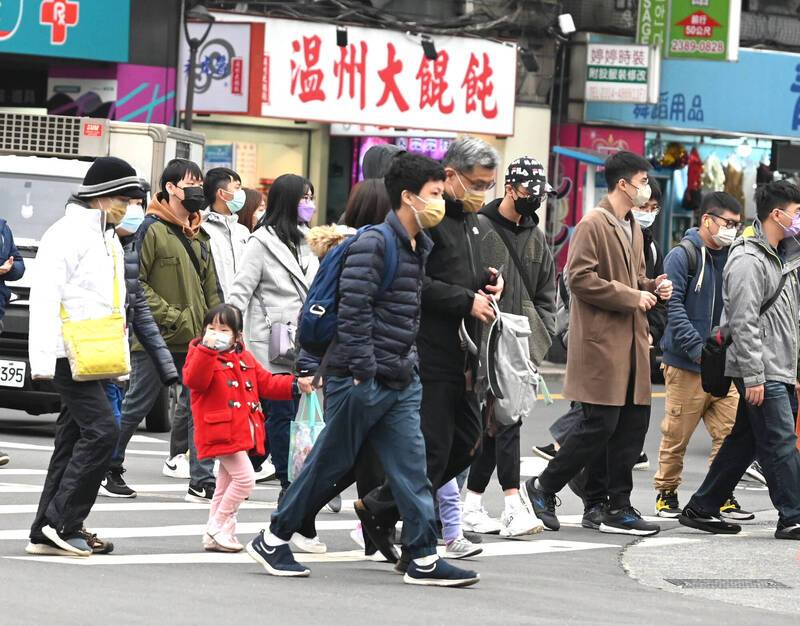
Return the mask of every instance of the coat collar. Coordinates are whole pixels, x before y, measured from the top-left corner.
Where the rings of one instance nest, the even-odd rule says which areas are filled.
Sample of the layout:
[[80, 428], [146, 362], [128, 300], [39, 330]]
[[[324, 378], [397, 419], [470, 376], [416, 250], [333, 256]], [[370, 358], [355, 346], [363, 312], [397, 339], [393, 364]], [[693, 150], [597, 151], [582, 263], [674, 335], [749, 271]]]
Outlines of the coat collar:
[[104, 212], [98, 209], [94, 209], [90, 207], [82, 201], [72, 197], [67, 204], [65, 210], [65, 216], [83, 223], [97, 233], [103, 233], [105, 224], [104, 216]]
[[600, 202], [596, 208], [606, 219], [613, 228], [622, 248], [629, 270], [633, 272], [632, 265], [632, 257], [633, 243], [637, 238], [637, 229], [641, 234], [641, 229], [633, 226], [638, 226], [629, 209], [626, 218], [629, 219], [631, 226], [631, 241], [628, 240], [627, 236], [613, 210], [613, 208], [606, 195]]
[[[308, 279], [294, 256], [286, 245], [279, 238], [271, 227], [261, 227], [256, 229], [251, 236], [256, 239], [267, 249], [268, 253], [286, 269], [292, 277], [298, 281], [307, 290]], [[302, 250], [308, 246], [303, 239], [298, 246], [298, 252], [302, 254]]]
[[[398, 238], [407, 249], [412, 250], [409, 234], [397, 216], [395, 211], [390, 211], [385, 220], [395, 233]], [[417, 249], [416, 247], [416, 253], [421, 254], [427, 254], [433, 246], [433, 243], [429, 236], [422, 229], [416, 236]]]

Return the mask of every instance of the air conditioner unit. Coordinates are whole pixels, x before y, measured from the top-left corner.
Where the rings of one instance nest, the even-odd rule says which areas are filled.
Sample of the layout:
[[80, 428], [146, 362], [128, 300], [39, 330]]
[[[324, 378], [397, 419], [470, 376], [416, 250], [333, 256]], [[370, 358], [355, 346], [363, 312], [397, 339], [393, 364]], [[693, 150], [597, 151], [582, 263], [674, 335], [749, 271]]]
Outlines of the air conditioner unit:
[[109, 143], [109, 120], [101, 118], [78, 117], [0, 112], [0, 153], [11, 153], [19, 155], [32, 155], [62, 157], [97, 157], [107, 155]]

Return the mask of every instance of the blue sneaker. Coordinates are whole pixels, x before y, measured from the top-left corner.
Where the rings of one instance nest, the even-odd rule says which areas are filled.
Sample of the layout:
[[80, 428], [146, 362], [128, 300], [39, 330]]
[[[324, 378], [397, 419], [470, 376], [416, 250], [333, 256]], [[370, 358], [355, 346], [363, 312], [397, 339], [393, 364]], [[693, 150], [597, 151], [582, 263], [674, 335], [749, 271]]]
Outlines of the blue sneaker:
[[480, 580], [479, 574], [475, 571], [458, 568], [450, 564], [442, 558], [438, 558], [435, 562], [427, 566], [419, 566], [412, 559], [404, 576], [404, 582], [409, 584], [433, 586], [458, 587], [471, 586]]
[[520, 487], [520, 495], [528, 508], [543, 524], [548, 529], [552, 531], [558, 531], [560, 528], [560, 523], [555, 513], [555, 509], [557, 505], [557, 498], [555, 494], [548, 493], [535, 487], [535, 482], [537, 477], [533, 477], [523, 483]]
[[288, 545], [268, 546], [264, 541], [264, 529], [246, 546], [246, 551], [252, 558], [263, 566], [270, 575], [288, 577], [306, 577], [310, 576], [310, 570], [296, 562]]

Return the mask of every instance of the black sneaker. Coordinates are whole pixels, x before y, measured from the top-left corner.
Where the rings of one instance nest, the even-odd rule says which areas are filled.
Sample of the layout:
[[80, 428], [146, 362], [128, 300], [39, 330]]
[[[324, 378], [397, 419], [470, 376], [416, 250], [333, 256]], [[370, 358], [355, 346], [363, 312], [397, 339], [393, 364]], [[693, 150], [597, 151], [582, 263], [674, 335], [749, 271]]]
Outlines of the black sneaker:
[[417, 565], [413, 560], [409, 563], [408, 568], [404, 576], [404, 582], [409, 584], [435, 586], [460, 587], [472, 585], [480, 580], [479, 574], [475, 571], [458, 568], [450, 564], [442, 558], [438, 558], [435, 562], [427, 566]]
[[755, 518], [755, 514], [741, 508], [741, 507], [733, 495], [730, 496], [730, 497], [720, 509], [720, 516], [724, 518], [738, 520], [751, 520]]
[[655, 506], [657, 516], [665, 518], [678, 518], [682, 512], [682, 510], [679, 505], [678, 495], [676, 489], [666, 489], [659, 492], [657, 496], [656, 507]]
[[183, 499], [187, 502], [193, 502], [209, 504], [213, 498], [215, 490], [215, 485], [210, 483], [203, 485], [195, 485], [190, 483], [187, 494]]
[[10, 456], [6, 453], [2, 451], [0, 451], [0, 466], [2, 466], [10, 462]]
[[682, 514], [677, 518], [680, 524], [706, 532], [717, 534], [738, 534], [741, 530], [741, 525], [725, 522], [719, 515], [706, 512], [687, 505], [683, 510]]
[[597, 504], [589, 506], [584, 512], [581, 524], [582, 527], [590, 529], [599, 530], [600, 526], [604, 519], [607, 506], [606, 502], [602, 502]]
[[106, 497], [121, 498], [135, 498], [138, 494], [126, 484], [122, 476], [125, 470], [109, 470], [101, 482], [98, 494]]
[[633, 507], [629, 506], [616, 510], [607, 509], [599, 528], [600, 532], [643, 536], [656, 535], [660, 530], [660, 526], [643, 520], [640, 513]]
[[633, 468], [635, 470], [645, 470], [650, 468], [649, 460], [646, 453], [642, 452], [639, 457]]
[[766, 479], [764, 474], [763, 469], [758, 461], [754, 461], [745, 471], [745, 475], [766, 486]]
[[384, 528], [376, 516], [371, 513], [366, 507], [361, 499], [357, 499], [353, 505], [356, 513], [362, 525], [362, 532], [366, 533], [377, 548], [390, 563], [398, 563], [399, 556], [395, 547], [391, 540], [394, 528]]
[[557, 498], [555, 494], [546, 492], [535, 487], [536, 476], [526, 481], [520, 488], [520, 494], [526, 505], [543, 524], [548, 529], [554, 531], [558, 531], [560, 527], [560, 523], [555, 513], [555, 509], [557, 505]]
[[539, 446], [533, 446], [532, 449], [533, 453], [549, 461], [553, 459], [557, 452], [553, 443]]
[[778, 539], [800, 540], [800, 523], [794, 523], [792, 524], [779, 520], [774, 536]]
[[277, 546], [268, 546], [264, 541], [264, 529], [246, 546], [246, 551], [254, 560], [262, 565], [270, 575], [285, 577], [306, 577], [310, 575], [310, 570], [296, 562], [288, 544]]

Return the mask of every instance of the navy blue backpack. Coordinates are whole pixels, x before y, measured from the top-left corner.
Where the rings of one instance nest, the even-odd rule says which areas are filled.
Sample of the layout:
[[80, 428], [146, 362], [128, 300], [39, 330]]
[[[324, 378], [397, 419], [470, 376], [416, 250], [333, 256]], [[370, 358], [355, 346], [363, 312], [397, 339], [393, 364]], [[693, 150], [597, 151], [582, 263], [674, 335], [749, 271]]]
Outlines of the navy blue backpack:
[[370, 225], [360, 228], [357, 233], [328, 252], [322, 260], [310, 288], [299, 317], [297, 339], [301, 347], [313, 356], [322, 357], [336, 336], [338, 321], [339, 280], [346, 256], [350, 246], [361, 234], [370, 229], [378, 230], [383, 234], [385, 241], [383, 277], [375, 300], [383, 297], [394, 279], [397, 270], [398, 260], [397, 245], [392, 227], [385, 223], [377, 225]]

